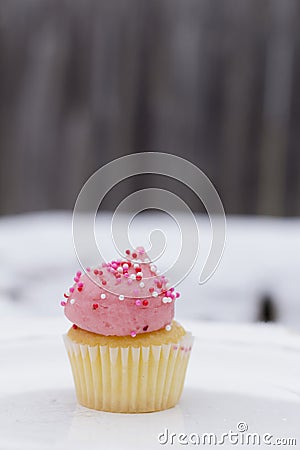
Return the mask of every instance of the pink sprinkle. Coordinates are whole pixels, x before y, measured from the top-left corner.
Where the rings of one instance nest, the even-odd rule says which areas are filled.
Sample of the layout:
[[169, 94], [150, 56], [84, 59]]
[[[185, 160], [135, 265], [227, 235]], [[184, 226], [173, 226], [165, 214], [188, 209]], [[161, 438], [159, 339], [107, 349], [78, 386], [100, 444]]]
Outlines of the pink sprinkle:
[[173, 292], [174, 290], [173, 286], [171, 289], [170, 287], [170, 291]]
[[74, 277], [74, 281], [77, 282], [79, 281], [79, 278], [78, 277]]
[[61, 301], [60, 303], [62, 307], [63, 305], [63, 308], [66, 304], [66, 302], [65, 301]]
[[133, 331], [130, 333], [131, 337], [136, 337], [136, 332]]
[[83, 283], [81, 282], [79, 282], [78, 285], [79, 288], [82, 288], [83, 287]]
[[[124, 277], [127, 278], [129, 277], [129, 275], [127, 271], [125, 274], [124, 272]], [[131, 281], [132, 281], [132, 280], [131, 279]]]
[[130, 286], [131, 285], [133, 281], [130, 277], [127, 282]]
[[[136, 306], [140, 306], [142, 304], [141, 300], [136, 300], [135, 304]], [[65, 303], [65, 302], [64, 301], [64, 303]]]
[[91, 268], [90, 270], [90, 267], [87, 267], [86, 270], [88, 272], [90, 272]]
[[171, 296], [171, 291], [170, 290], [166, 292], [166, 296], [169, 297]]
[[81, 270], [80, 272], [79, 270], [76, 274], [76, 276], [80, 278], [80, 277], [82, 274]]
[[133, 291], [134, 295], [138, 295], [139, 293], [140, 292], [136, 289]]
[[179, 298], [180, 297], [180, 293], [178, 292], [176, 292], [176, 298]]
[[74, 291], [74, 287], [70, 287], [69, 290], [72, 294]]

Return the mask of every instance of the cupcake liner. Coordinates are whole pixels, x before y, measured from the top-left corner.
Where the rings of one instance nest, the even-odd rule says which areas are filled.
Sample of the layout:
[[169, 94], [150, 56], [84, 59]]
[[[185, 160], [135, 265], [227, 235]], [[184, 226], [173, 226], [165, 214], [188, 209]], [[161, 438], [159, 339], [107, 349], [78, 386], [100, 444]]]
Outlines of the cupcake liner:
[[173, 407], [179, 400], [183, 387], [186, 370], [193, 342], [192, 333], [187, 334], [176, 343], [164, 344], [137, 348], [132, 346], [126, 347], [115, 347], [96, 345], [79, 344], [71, 340], [68, 336], [64, 334], [64, 340], [71, 365], [78, 402], [82, 405], [92, 409], [114, 412], [122, 412], [133, 413], [157, 411]]

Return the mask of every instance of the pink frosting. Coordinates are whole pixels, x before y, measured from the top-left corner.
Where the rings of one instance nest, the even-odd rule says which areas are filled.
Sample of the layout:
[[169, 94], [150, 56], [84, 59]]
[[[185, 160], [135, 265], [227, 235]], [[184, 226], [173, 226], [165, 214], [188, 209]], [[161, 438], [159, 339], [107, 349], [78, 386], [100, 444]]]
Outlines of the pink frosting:
[[174, 299], [180, 295], [169, 287], [168, 280], [163, 276], [159, 276], [155, 266], [149, 260], [143, 248], [140, 247], [128, 255], [128, 259], [113, 261], [96, 268], [91, 269], [85, 274], [77, 273], [74, 279], [75, 283], [65, 296], [66, 300], [62, 303], [65, 309], [65, 314], [68, 319], [81, 328], [99, 334], [106, 335], [125, 336], [154, 331], [165, 327], [171, 323], [174, 316]]

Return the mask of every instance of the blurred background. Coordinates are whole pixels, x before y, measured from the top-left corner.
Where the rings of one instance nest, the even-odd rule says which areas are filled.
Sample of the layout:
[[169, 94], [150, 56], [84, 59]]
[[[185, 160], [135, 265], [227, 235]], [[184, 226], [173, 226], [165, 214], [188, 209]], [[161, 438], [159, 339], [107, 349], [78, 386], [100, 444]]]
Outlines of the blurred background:
[[[228, 0], [224, 3], [213, 0], [6, 0], [0, 0], [0, 213], [2, 217], [0, 224], [0, 299], [9, 307], [25, 297], [24, 312], [34, 306], [36, 312], [49, 311], [39, 297], [58, 298], [70, 273], [77, 264], [71, 240], [71, 212], [80, 189], [89, 176], [102, 165], [122, 155], [143, 151], [167, 152], [182, 156], [195, 164], [205, 172], [220, 193], [228, 218], [228, 242], [222, 264], [214, 277], [203, 287], [193, 286], [201, 301], [188, 305], [181, 313], [210, 320], [279, 321], [297, 326], [300, 311], [298, 277], [300, 266], [298, 254], [300, 247], [299, 215], [300, 211], [300, 0]], [[203, 212], [201, 204], [188, 189], [173, 181], [150, 175], [131, 179], [114, 188], [101, 207], [108, 215], [128, 193], [144, 187], [165, 187], [180, 195], [195, 212]], [[37, 275], [31, 271], [33, 258], [43, 270]], [[187, 281], [182, 290], [188, 295], [191, 284]], [[57, 283], [49, 282], [54, 277]]]

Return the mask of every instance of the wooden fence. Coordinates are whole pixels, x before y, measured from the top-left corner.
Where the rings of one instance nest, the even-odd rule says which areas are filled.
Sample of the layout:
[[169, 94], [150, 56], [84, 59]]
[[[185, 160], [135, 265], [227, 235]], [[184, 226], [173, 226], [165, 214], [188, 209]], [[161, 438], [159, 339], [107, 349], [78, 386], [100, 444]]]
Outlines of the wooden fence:
[[[195, 163], [206, 172], [218, 188], [228, 213], [291, 215], [300, 215], [300, 1], [294, 0], [0, 0], [0, 213], [11, 213], [43, 209], [72, 208], [77, 194], [84, 180], [101, 165], [121, 155], [139, 151], [162, 151], [181, 155]], [[121, 191], [126, 194], [141, 185], [160, 182], [150, 177], [143, 180], [131, 180]], [[107, 206], [118, 200], [118, 189]], [[196, 199], [191, 198], [191, 206], [197, 209]]]

